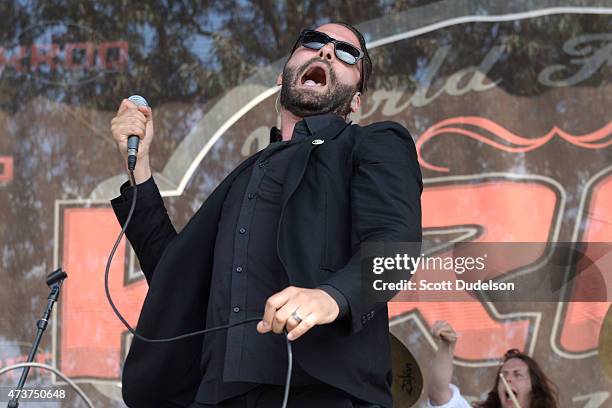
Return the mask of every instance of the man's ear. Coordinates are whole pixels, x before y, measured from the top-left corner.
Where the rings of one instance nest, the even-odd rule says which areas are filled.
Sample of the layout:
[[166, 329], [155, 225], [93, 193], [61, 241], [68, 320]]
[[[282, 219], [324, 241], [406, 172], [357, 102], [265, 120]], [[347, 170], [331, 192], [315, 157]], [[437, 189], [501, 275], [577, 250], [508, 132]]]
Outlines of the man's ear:
[[282, 85], [282, 72], [280, 72], [277, 77], [276, 81], [276, 85], [278, 86]]
[[359, 108], [361, 104], [361, 92], [358, 92], [353, 96], [350, 107], [352, 113], [356, 112]]

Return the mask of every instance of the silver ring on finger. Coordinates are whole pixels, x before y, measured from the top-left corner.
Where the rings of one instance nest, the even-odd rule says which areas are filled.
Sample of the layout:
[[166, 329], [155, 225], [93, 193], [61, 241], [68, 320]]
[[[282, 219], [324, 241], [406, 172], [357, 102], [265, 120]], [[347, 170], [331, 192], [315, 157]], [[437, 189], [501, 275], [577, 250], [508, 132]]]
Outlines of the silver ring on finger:
[[298, 315], [297, 310], [297, 308], [291, 315], [291, 316], [298, 324], [302, 322], [302, 318]]

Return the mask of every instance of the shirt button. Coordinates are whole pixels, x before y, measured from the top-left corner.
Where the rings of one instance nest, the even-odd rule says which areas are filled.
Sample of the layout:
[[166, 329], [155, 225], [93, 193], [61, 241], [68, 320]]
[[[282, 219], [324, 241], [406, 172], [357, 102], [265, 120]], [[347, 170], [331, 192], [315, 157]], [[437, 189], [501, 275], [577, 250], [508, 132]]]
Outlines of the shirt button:
[[255, 196], [255, 194], [251, 193], [249, 193], [247, 197], [248, 197], [249, 200], [253, 199]]
[[233, 312], [236, 313], [238, 313], [240, 311], [240, 307], [236, 306], [233, 308]]
[[235, 270], [237, 270], [235, 271], [239, 273], [243, 271], [243, 268], [241, 266], [238, 266], [238, 268], [237, 266]]
[[246, 233], [246, 229], [244, 228], [240, 228], [239, 233], [242, 234]]

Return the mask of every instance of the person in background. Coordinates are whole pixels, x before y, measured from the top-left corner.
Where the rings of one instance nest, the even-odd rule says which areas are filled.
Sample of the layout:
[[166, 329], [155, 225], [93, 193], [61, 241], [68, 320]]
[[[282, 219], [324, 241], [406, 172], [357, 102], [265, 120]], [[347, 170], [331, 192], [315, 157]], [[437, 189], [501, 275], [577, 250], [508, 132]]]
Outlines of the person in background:
[[[495, 377], [495, 381], [485, 400], [473, 403], [471, 407], [480, 408], [516, 408], [509, 393], [500, 378], [500, 372], [505, 377], [513, 393], [521, 408], [558, 408], [556, 387], [547, 377], [534, 359], [516, 349], [510, 349], [505, 355]], [[458, 387], [451, 383], [453, 368], [453, 357], [456, 343], [458, 336], [452, 327], [445, 321], [436, 321], [432, 327], [432, 334], [440, 343], [433, 360], [430, 381], [427, 389], [428, 395], [427, 407], [442, 408], [469, 408], [470, 404], [463, 397]]]

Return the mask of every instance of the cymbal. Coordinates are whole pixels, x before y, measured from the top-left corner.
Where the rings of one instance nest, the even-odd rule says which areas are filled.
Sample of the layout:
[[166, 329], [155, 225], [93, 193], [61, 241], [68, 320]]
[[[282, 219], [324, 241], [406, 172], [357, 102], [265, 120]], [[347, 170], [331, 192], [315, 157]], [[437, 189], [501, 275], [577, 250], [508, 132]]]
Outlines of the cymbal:
[[612, 305], [610, 305], [601, 327], [599, 338], [599, 345], [598, 349], [599, 353], [599, 357], [602, 368], [608, 379], [612, 380]]
[[420, 398], [423, 388], [423, 379], [421, 371], [416, 360], [412, 354], [396, 336], [389, 332], [389, 337], [391, 353], [393, 374], [392, 393], [393, 397], [394, 407], [399, 408], [405, 408], [412, 407]]

